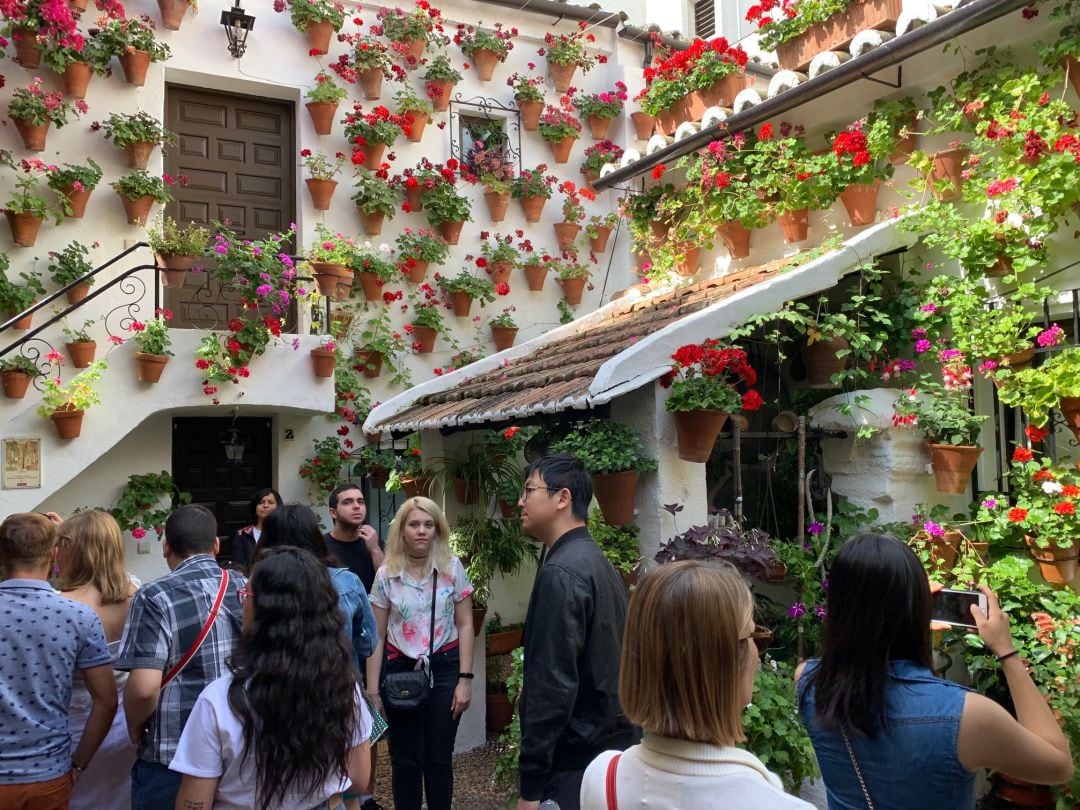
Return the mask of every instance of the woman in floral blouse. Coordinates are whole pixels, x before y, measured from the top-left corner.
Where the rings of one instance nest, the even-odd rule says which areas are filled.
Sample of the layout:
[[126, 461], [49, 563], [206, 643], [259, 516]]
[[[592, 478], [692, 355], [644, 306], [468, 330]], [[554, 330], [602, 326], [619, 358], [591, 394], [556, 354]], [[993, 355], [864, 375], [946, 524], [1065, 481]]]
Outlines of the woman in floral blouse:
[[[397, 511], [387, 539], [384, 562], [377, 572], [370, 596], [378, 628], [379, 645], [367, 661], [368, 696], [382, 709], [378, 688], [381, 674], [408, 671], [427, 661], [435, 682], [425, 707], [415, 711], [398, 711], [385, 707], [390, 733], [394, 806], [400, 810], [420, 810], [425, 789], [429, 810], [451, 810], [453, 790], [452, 758], [458, 721], [471, 702], [473, 650], [472, 586], [459, 559], [452, 555], [448, 543], [449, 527], [439, 507], [427, 497], [409, 498]], [[432, 626], [432, 598], [434, 587], [434, 622]]]

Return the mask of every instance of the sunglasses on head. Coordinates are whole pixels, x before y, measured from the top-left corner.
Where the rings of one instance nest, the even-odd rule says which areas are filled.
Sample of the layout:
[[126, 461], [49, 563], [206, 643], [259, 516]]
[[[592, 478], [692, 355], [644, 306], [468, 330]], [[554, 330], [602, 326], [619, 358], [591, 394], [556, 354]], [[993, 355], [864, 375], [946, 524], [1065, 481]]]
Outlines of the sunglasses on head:
[[773, 634], [772, 630], [761, 625], [755, 625], [753, 632], [748, 636], [743, 638], [748, 638], [752, 640], [759, 656], [763, 655], [768, 648], [773, 638]]

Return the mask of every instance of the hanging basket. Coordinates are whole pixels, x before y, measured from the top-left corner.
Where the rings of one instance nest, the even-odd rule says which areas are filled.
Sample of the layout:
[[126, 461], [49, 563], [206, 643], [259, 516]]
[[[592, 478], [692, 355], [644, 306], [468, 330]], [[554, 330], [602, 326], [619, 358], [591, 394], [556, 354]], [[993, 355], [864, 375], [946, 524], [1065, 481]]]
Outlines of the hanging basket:
[[408, 66], [411, 70], [418, 65], [426, 50], [428, 44], [426, 38], [421, 38], [404, 41], [405, 46], [408, 59]]
[[141, 382], [158, 383], [169, 360], [168, 355], [157, 355], [140, 352], [135, 352], [137, 380]]
[[932, 465], [935, 474], [938, 492], [964, 495], [971, 482], [971, 474], [979, 458], [983, 451], [983, 447], [949, 445], [928, 443]]
[[378, 275], [365, 271], [360, 271], [358, 274], [364, 296], [366, 301], [377, 303], [382, 300], [382, 282]]
[[512, 271], [514, 266], [512, 262], [508, 261], [500, 261], [491, 263], [486, 269], [492, 284], [497, 285], [501, 283], [508, 283]]
[[31, 247], [35, 244], [41, 226], [44, 220], [29, 213], [15, 213], [11, 211], [4, 211], [10, 228], [14, 245], [22, 247]]
[[381, 162], [386, 149], [386, 144], [382, 143], [365, 143], [361, 148], [365, 157], [364, 166], [377, 168]]
[[[947, 202], [955, 201], [961, 199], [964, 180], [962, 173], [963, 166], [968, 154], [968, 150], [964, 146], [934, 153], [931, 160], [931, 167], [928, 179], [934, 197], [940, 201]], [[943, 181], [948, 181], [948, 185], [941, 185]]]
[[484, 198], [489, 213], [489, 217], [492, 223], [497, 223], [502, 222], [505, 218], [510, 198], [509, 192], [503, 192], [485, 191]]
[[603, 140], [607, 139], [609, 129], [613, 119], [594, 115], [587, 115], [587, 121], [590, 131], [590, 135], [593, 140]]
[[335, 350], [323, 347], [318, 347], [311, 350], [310, 353], [314, 375], [319, 378], [333, 378], [335, 370]]
[[849, 358], [848, 354], [838, 357], [836, 353], [850, 348], [850, 344], [844, 337], [836, 336], [828, 340], [822, 339], [810, 344], [804, 341], [801, 348], [801, 356], [806, 375], [806, 387], [827, 389], [839, 387], [832, 380], [833, 375], [841, 372], [846, 368]]
[[367, 469], [367, 476], [372, 487], [379, 489], [384, 488], [388, 481], [390, 471], [383, 467], [376, 465], [370, 465]]
[[431, 120], [430, 116], [424, 111], [418, 110], [410, 110], [403, 113], [407, 117], [411, 119], [407, 140], [411, 143], [417, 143], [421, 142], [426, 126]]
[[305, 105], [311, 119], [315, 133], [319, 135], [327, 135], [331, 134], [336, 114], [339, 104], [335, 102], [309, 102]]
[[455, 498], [459, 504], [466, 505], [472, 505], [477, 503], [479, 499], [479, 486], [478, 482], [461, 477], [455, 476], [452, 480], [452, 486]]
[[690, 277], [696, 275], [700, 266], [699, 262], [701, 247], [693, 247], [685, 250], [682, 259], [675, 265], [675, 269], [678, 275], [685, 277]]
[[553, 227], [556, 237], [558, 246], [561, 251], [565, 251], [571, 249], [577, 237], [581, 230], [581, 226], [575, 223], [563, 222], [553, 223]]
[[198, 261], [198, 257], [182, 254], [162, 253], [157, 256], [158, 263], [161, 268], [160, 273], [162, 285], [167, 288], [180, 288], [185, 285], [192, 269]]
[[353, 271], [343, 265], [326, 262], [313, 261], [309, 262], [315, 280], [322, 295], [333, 300], [342, 300], [347, 298], [353, 278]]
[[127, 83], [136, 86], [144, 86], [147, 74], [151, 61], [150, 53], [131, 48], [120, 56], [119, 60]]
[[464, 221], [452, 221], [439, 223], [438, 228], [441, 236], [446, 241], [448, 245], [458, 245], [464, 224]]
[[1064, 418], [1066, 425], [1073, 433], [1076, 438], [1080, 441], [1080, 397], [1062, 397], [1059, 402], [1058, 407]]
[[479, 636], [482, 631], [487, 610], [487, 606], [483, 604], [478, 604], [474, 603], [472, 610], [474, 636]]
[[590, 249], [593, 253], [600, 254], [605, 253], [612, 228], [608, 226], [594, 226], [597, 235], [590, 239]]
[[313, 207], [317, 210], [329, 210], [330, 206], [330, 202], [338, 184], [336, 180], [328, 179], [330, 180], [311, 178], [307, 178], [305, 181], [311, 198]]
[[593, 476], [593, 489], [605, 521], [608, 525], [620, 527], [634, 523], [634, 507], [639, 475], [634, 469], [610, 474], [597, 474]]
[[496, 66], [501, 60], [498, 53], [489, 49], [482, 48], [474, 50], [472, 57], [472, 63], [476, 70], [476, 74], [479, 81], [485, 82], [491, 80]]
[[445, 80], [427, 81], [427, 94], [435, 111], [440, 112], [446, 111], [450, 102], [451, 95], [456, 85], [456, 82]]
[[79, 437], [81, 433], [84, 411], [70, 408], [66, 405], [65, 408], [54, 411], [50, 416], [56, 430], [58, 438], [62, 440], [69, 440]]
[[519, 330], [519, 327], [510, 327], [490, 326], [493, 342], [497, 351], [502, 351], [513, 346]]
[[12, 36], [15, 46], [15, 61], [29, 70], [35, 70], [40, 66], [43, 52], [43, 45], [38, 42], [36, 29], [18, 27], [14, 29]]
[[473, 301], [473, 296], [466, 292], [451, 292], [450, 296], [453, 314], [458, 317], [467, 317], [470, 313], [471, 308]]
[[522, 122], [522, 126], [525, 131], [538, 131], [539, 123], [541, 117], [544, 109], [544, 101], [521, 101], [519, 104], [519, 110]]
[[[33, 317], [34, 313], [30, 313], [13, 322], [9, 328], [18, 331], [24, 331], [30, 329], [32, 325]], [[0, 317], [0, 323], [6, 322], [19, 313], [3, 313], [3, 317]]]
[[424, 470], [420, 476], [412, 477], [402, 477], [399, 479], [403, 492], [409, 497], [430, 497], [430, 491], [433, 478], [431, 472]]
[[871, 184], [851, 184], [840, 193], [840, 199], [846, 209], [851, 225], [857, 227], [872, 224], [876, 218], [877, 208], [877, 201], [881, 180], [876, 180]]
[[681, 460], [702, 463], [707, 462], [711, 455], [713, 447], [730, 415], [724, 412], [705, 410], [675, 411], [673, 415], [676, 427], [678, 455]]
[[15, 370], [6, 370], [0, 373], [0, 378], [2, 381], [4, 396], [10, 399], [20, 399], [24, 398], [32, 379], [31, 375], [21, 371]]
[[309, 21], [306, 26], [305, 31], [309, 46], [309, 50], [314, 52], [318, 55], [328, 54], [331, 38], [334, 33], [334, 25], [329, 21], [324, 20], [322, 21]]
[[638, 111], [631, 114], [631, 120], [634, 127], [637, 140], [647, 141], [652, 135], [656, 122], [656, 118], [642, 111]]
[[424, 282], [429, 269], [429, 262], [421, 259], [413, 259], [413, 264], [407, 267], [407, 271], [406, 275], [409, 282], [416, 284]]
[[85, 281], [79, 283], [67, 290], [66, 294], [66, 299], [70, 305], [74, 306], [84, 300], [90, 292], [91, 282]]
[[1080, 538], [1074, 538], [1070, 547], [1059, 547], [1057, 539], [1049, 539], [1046, 548], [1040, 546], [1033, 535], [1025, 535], [1030, 554], [1037, 563], [1042, 577], [1048, 584], [1064, 586], [1069, 584], [1076, 580], [1078, 551], [1080, 547]]

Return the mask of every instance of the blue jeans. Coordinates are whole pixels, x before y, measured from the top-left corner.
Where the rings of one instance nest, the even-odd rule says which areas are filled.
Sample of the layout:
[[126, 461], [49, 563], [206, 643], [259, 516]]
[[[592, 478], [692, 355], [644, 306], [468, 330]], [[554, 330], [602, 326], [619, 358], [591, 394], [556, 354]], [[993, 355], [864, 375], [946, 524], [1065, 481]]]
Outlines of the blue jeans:
[[132, 768], [132, 791], [131, 796], [132, 810], [174, 810], [183, 774], [169, 770], [165, 765], [137, 759]]

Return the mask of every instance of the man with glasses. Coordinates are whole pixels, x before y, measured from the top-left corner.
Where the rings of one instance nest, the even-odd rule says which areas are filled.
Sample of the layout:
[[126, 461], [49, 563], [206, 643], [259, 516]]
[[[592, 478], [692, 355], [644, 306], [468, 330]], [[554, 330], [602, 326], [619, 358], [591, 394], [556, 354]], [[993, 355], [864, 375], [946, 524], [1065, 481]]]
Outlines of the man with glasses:
[[620, 577], [589, 534], [586, 524], [592, 493], [592, 482], [580, 459], [567, 455], [554, 455], [535, 460], [526, 471], [526, 481], [519, 503], [523, 531], [545, 546], [545, 558], [537, 574], [527, 612], [524, 636], [524, 685], [520, 702], [521, 737], [519, 762], [520, 794], [517, 810], [538, 810], [541, 800], [552, 799], [563, 810], [578, 810], [583, 772], [594, 757], [606, 750], [623, 750], [637, 741], [637, 732], [623, 714], [617, 697], [622, 634], [627, 610], [627, 593]]

